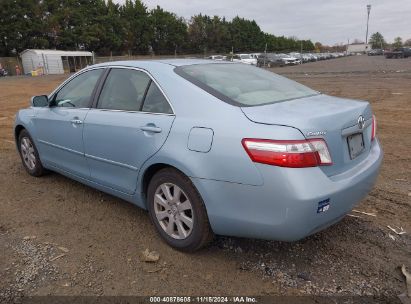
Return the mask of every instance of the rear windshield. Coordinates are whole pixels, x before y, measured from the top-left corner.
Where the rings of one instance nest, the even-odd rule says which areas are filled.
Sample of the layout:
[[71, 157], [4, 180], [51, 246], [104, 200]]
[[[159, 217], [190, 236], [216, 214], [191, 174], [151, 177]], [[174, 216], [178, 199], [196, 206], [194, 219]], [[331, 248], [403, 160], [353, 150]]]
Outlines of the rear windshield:
[[316, 95], [320, 93], [296, 82], [260, 68], [254, 67], [244, 64], [237, 64], [227, 63], [225, 64], [204, 64], [181, 66], [175, 69], [176, 73], [206, 91], [225, 102], [239, 106], [256, 106]]

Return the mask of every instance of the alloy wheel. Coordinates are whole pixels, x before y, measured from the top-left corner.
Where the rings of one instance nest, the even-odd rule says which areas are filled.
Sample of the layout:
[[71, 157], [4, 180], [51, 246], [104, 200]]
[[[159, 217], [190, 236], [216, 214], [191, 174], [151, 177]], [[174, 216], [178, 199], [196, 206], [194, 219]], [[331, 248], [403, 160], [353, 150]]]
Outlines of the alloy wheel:
[[23, 137], [21, 140], [20, 146], [20, 150], [22, 155], [23, 160], [26, 166], [31, 170], [35, 169], [36, 165], [36, 157], [34, 147], [31, 141], [28, 137]]
[[193, 215], [193, 207], [188, 197], [180, 187], [172, 183], [164, 183], [157, 187], [154, 196], [154, 210], [156, 218], [162, 228], [167, 234], [169, 236], [175, 239], [186, 239], [191, 233], [193, 229], [194, 218]]

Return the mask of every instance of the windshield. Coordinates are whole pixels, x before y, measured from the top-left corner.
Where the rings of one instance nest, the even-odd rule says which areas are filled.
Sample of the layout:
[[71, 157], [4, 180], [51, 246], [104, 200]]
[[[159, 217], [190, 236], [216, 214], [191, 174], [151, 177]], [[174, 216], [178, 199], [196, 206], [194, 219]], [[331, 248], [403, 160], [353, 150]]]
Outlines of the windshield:
[[204, 64], [181, 66], [175, 69], [176, 73], [223, 101], [238, 106], [256, 106], [316, 95], [320, 93], [311, 89], [296, 82], [263, 69], [243, 64], [234, 64], [226, 63], [224, 64]]
[[240, 55], [241, 59], [251, 59], [251, 56], [249, 55]]

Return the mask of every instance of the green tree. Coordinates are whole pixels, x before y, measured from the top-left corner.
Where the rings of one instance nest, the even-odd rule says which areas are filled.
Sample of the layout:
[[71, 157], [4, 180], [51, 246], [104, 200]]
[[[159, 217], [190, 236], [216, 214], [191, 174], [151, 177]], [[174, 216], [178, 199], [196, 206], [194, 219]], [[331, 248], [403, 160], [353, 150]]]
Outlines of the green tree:
[[85, 0], [38, 0], [37, 2], [44, 4], [43, 10], [44, 18], [43, 20], [50, 46], [58, 49], [67, 50], [74, 50], [84, 48], [95, 50], [98, 44], [100, 35], [103, 35], [99, 19], [100, 15], [99, 11], [103, 9], [105, 5], [104, 0], [93, 0], [89, 1]]
[[199, 14], [192, 17], [188, 26], [188, 42], [190, 47], [190, 51], [195, 52], [228, 52], [231, 48], [232, 45], [231, 40], [231, 36], [228, 22], [223, 18], [216, 16], [211, 17], [206, 15]]
[[402, 46], [402, 39], [401, 37], [398, 37], [394, 38], [394, 40], [393, 47], [398, 48]]
[[256, 51], [260, 50], [264, 47], [265, 43], [264, 38], [264, 34], [260, 28], [254, 20], [251, 21], [237, 16], [233, 19], [229, 25], [229, 30], [230, 30], [232, 46], [236, 52], [252, 51]]
[[20, 52], [27, 48], [44, 48], [49, 46], [44, 22], [43, 21], [43, 5], [41, 2], [34, 0], [2, 0], [0, 3], [0, 54], [8, 56]]
[[105, 56], [112, 52], [118, 54], [137, 53], [142, 54], [146, 53], [152, 48], [159, 54], [171, 54], [175, 52], [221, 52], [228, 53], [233, 48], [235, 52], [263, 51], [266, 45], [268, 51], [284, 51], [300, 50], [302, 44], [304, 50], [314, 49], [312, 42], [308, 40], [299, 40], [295, 37], [276, 36], [263, 32], [255, 21], [242, 18], [238, 16], [230, 21], [218, 16], [196, 15], [191, 18], [188, 24], [181, 18], [158, 7], [149, 11], [141, 0], [126, 0], [122, 5], [113, 0], [0, 0], [0, 56], [10, 56], [29, 48], [54, 48], [64, 50], [86, 49]]
[[155, 53], [162, 54], [169, 54], [175, 52], [180, 51], [184, 45], [186, 40], [187, 30], [187, 26], [182, 18], [178, 18], [175, 14], [166, 11], [158, 6], [154, 9], [150, 11], [149, 20], [152, 32], [151, 45]]
[[102, 18], [102, 22], [104, 34], [102, 35], [99, 48], [97, 51], [100, 54], [108, 55], [109, 53], [113, 51], [120, 54], [122, 50], [123, 38], [126, 34], [123, 25], [123, 23], [120, 17], [120, 8], [119, 4], [115, 4], [112, 0], [108, 0], [104, 15]]
[[384, 38], [381, 33], [377, 32], [371, 35], [369, 42], [372, 46], [373, 49], [380, 49], [384, 48], [384, 47], [386, 43]]
[[310, 40], [302, 40], [303, 50], [303, 52], [312, 51], [316, 48], [315, 47], [312, 41]]
[[123, 42], [123, 49], [128, 52], [142, 53], [146, 53], [148, 51], [150, 43], [153, 33], [152, 29], [149, 24], [149, 13], [146, 6], [139, 0], [134, 1], [132, 0], [127, 0], [120, 8], [120, 17], [123, 22], [123, 29], [124, 33]]
[[210, 21], [211, 21], [209, 25], [208, 32], [208, 44], [210, 45], [210, 49], [214, 50], [216, 52], [221, 52], [226, 53], [231, 51], [231, 36], [229, 28], [229, 24], [225, 18], [221, 18], [217, 16], [213, 16]]
[[188, 28], [188, 37], [190, 49], [195, 52], [206, 52], [209, 47], [209, 30], [210, 18], [205, 15], [200, 14], [192, 17], [189, 23]]

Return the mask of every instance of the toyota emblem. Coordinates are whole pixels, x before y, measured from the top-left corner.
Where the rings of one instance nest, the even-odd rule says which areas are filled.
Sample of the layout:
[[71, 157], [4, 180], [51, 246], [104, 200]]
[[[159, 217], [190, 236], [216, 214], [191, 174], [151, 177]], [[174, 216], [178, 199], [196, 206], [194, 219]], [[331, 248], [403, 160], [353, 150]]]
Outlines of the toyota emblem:
[[363, 128], [365, 124], [365, 120], [363, 116], [361, 115], [360, 115], [357, 121], [359, 129], [363, 129]]

